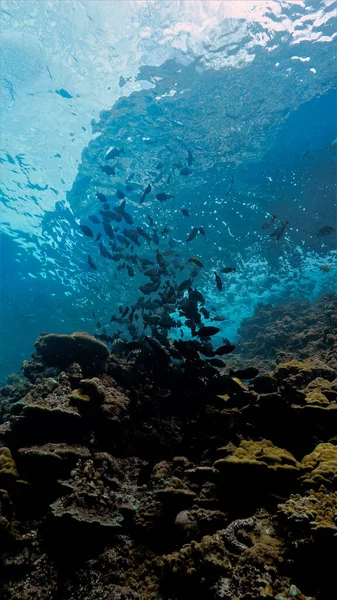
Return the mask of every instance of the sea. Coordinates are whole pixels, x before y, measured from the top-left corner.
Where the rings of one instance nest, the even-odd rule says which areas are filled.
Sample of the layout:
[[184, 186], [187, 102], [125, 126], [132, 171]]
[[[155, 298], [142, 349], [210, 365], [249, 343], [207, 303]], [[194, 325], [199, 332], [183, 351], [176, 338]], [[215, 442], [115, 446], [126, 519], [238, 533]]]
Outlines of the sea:
[[[196, 327], [218, 325], [217, 343], [238, 341], [240, 324], [262, 303], [276, 305], [299, 299], [314, 302], [327, 292], [337, 291], [337, 103], [336, 98], [337, 2], [333, 0], [24, 0], [1, 1], [1, 125], [0, 384], [4, 384], [11, 373], [20, 373], [21, 364], [34, 350], [34, 341], [42, 332], [63, 333], [82, 331], [104, 338], [109, 347], [116, 338], [127, 342], [154, 335], [186, 340], [195, 335], [196, 324], [180, 310], [182, 298], [188, 298], [190, 288], [202, 294], [208, 314]], [[179, 303], [166, 297], [171, 286], [177, 292]], [[140, 288], [149, 283], [155, 289], [146, 295]], [[148, 268], [160, 270], [159, 275], [144, 275]], [[154, 316], [155, 329], [144, 321]]]

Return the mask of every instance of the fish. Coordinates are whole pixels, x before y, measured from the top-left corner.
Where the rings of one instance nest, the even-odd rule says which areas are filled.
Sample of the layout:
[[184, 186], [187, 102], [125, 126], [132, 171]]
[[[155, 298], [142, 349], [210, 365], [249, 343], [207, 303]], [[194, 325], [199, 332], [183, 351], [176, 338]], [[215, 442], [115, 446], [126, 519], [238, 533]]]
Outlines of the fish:
[[127, 270], [128, 274], [130, 277], [134, 277], [135, 273], [135, 272], [132, 266], [128, 264], [127, 265]]
[[232, 352], [235, 350], [235, 346], [231, 344], [226, 342], [226, 343], [216, 349], [215, 353], [218, 355], [222, 356], [222, 355], [231, 353]]
[[309, 156], [310, 152], [310, 150], [308, 149], [304, 151], [301, 156], [301, 160], [303, 160], [307, 157]]
[[204, 317], [208, 319], [210, 317], [210, 313], [205, 307], [201, 307], [203, 308], [200, 308], [200, 312], [202, 313]]
[[270, 237], [276, 237], [277, 241], [279, 241], [283, 236], [285, 232], [286, 228], [289, 223], [288, 219], [287, 221], [282, 222], [280, 226], [274, 231], [270, 234]]
[[155, 231], [153, 234], [152, 239], [155, 244], [155, 245], [159, 245], [160, 240], [159, 239], [158, 233]]
[[206, 236], [206, 234], [205, 230], [203, 226], [200, 226], [199, 229], [199, 233], [204, 236]]
[[140, 200], [140, 204], [142, 204], [145, 200], [146, 196], [151, 193], [152, 189], [152, 187], [149, 183], [144, 190], [141, 196]]
[[321, 228], [317, 233], [317, 237], [324, 237], [329, 235], [335, 231], [335, 228], [331, 226], [328, 225]]
[[236, 377], [240, 379], [246, 380], [250, 380], [256, 377], [259, 373], [259, 369], [258, 369], [254, 367], [249, 367], [245, 369], [233, 370], [229, 370], [229, 375], [232, 377]]
[[96, 243], [101, 239], [102, 235], [102, 233], [98, 233], [96, 238], [95, 241]]
[[111, 257], [111, 255], [105, 247], [102, 242], [99, 245], [100, 253], [103, 257], [107, 258]]
[[188, 175], [192, 174], [192, 170], [188, 167], [185, 167], [180, 170], [180, 174], [184, 176], [188, 176]]
[[125, 196], [124, 192], [118, 189], [117, 188], [116, 193], [117, 198], [121, 199], [125, 198]]
[[110, 175], [115, 175], [115, 168], [114, 166], [104, 165], [100, 165], [100, 168], [105, 174]]
[[163, 388], [156, 393], [156, 397], [157, 396], [161, 398], [166, 398], [170, 396], [171, 395], [171, 391], [169, 389]]
[[194, 256], [187, 260], [188, 263], [192, 263], [196, 265], [197, 267], [202, 268], [204, 267], [204, 265], [200, 259], [198, 257]]
[[199, 231], [199, 229], [193, 227], [190, 231], [187, 237], [186, 242], [187, 243], [188, 243], [194, 239], [197, 235]]
[[162, 234], [160, 235], [165, 235], [171, 233], [175, 228], [171, 226], [165, 226], [160, 233]]
[[85, 235], [92, 238], [94, 237], [94, 235], [92, 231], [88, 226], [84, 225], [80, 225], [80, 227], [84, 235]]
[[125, 211], [123, 213], [123, 217], [126, 223], [130, 225], [134, 224], [133, 223], [133, 219], [131, 215]]
[[165, 271], [166, 271], [166, 263], [164, 258], [158, 249], [156, 251], [156, 259], [159, 266]]
[[104, 211], [108, 211], [110, 208], [110, 204], [108, 203], [104, 203], [103, 206]]
[[262, 224], [262, 228], [263, 230], [268, 228], [272, 226], [274, 222], [274, 221], [278, 219], [278, 216], [276, 215], [272, 215], [270, 220], [265, 222]]
[[97, 322], [96, 324], [96, 328], [101, 328], [102, 326], [100, 322]]
[[137, 230], [138, 234], [148, 241], [152, 241], [152, 239], [150, 235], [143, 229], [141, 227], [137, 226]]
[[154, 221], [152, 217], [149, 215], [147, 215], [147, 217], [149, 221], [151, 228], [154, 224]]
[[217, 290], [218, 289], [220, 292], [223, 288], [223, 284], [221, 279], [218, 274], [214, 271], [215, 278]]
[[211, 358], [207, 360], [208, 364], [209, 364], [212, 366], [219, 368], [224, 368], [226, 367], [226, 363], [221, 359], [214, 357], [216, 358]]
[[324, 272], [328, 272], [330, 271], [330, 267], [326, 265], [321, 265], [319, 268], [320, 270]]
[[145, 284], [140, 286], [139, 285], [139, 289], [143, 294], [147, 295], [153, 292], [155, 292], [159, 289], [160, 283], [157, 283], [149, 282]]
[[112, 256], [112, 260], [115, 262], [117, 262], [125, 257], [124, 256], [122, 253], [117, 253], [113, 255]]
[[100, 221], [97, 216], [93, 215], [90, 215], [88, 218], [91, 222], [95, 224], [99, 224], [100, 222]]
[[106, 203], [107, 201], [107, 200], [106, 196], [102, 193], [96, 192], [96, 197], [102, 202]]
[[178, 287], [178, 291], [183, 291], [187, 289], [191, 286], [192, 280], [193, 279], [188, 279], [181, 282]]
[[212, 316], [211, 321], [222, 322], [228, 319], [227, 318], [227, 317], [221, 315], [217, 315], [213, 317]]
[[221, 273], [227, 274], [233, 272], [237, 271], [236, 270], [236, 267], [225, 267], [221, 269]]
[[103, 223], [103, 227], [106, 234], [110, 239], [113, 239], [115, 235], [114, 231], [110, 224], [108, 223]]
[[185, 208], [183, 208], [182, 207], [181, 212], [184, 216], [189, 217], [190, 215], [189, 211]]
[[332, 141], [330, 145], [330, 149], [332, 149], [336, 147], [337, 147], [337, 137], [336, 139]]
[[234, 175], [232, 175], [230, 184], [229, 185], [225, 193], [225, 197], [227, 197], [231, 191], [234, 183]]
[[88, 264], [91, 269], [96, 270], [97, 270], [97, 267], [93, 261], [93, 260], [91, 256], [92, 255], [88, 255]]
[[167, 194], [166, 192], [161, 192], [157, 194], [156, 195], [156, 199], [160, 201], [161, 202], [166, 201], [174, 197], [176, 197], [175, 196], [171, 194]]
[[164, 164], [161, 162], [160, 162], [156, 165], [155, 169], [156, 167], [156, 170], [161, 170], [163, 168]]
[[193, 338], [195, 335], [201, 338], [204, 337], [209, 337], [215, 335], [220, 332], [220, 328], [213, 326], [203, 326], [205, 327], [201, 327], [195, 334], [192, 334]]
[[162, 269], [159, 267], [155, 267], [153, 268], [147, 269], [147, 270], [143, 272], [144, 276], [152, 278], [154, 277], [158, 277], [162, 272]]
[[187, 160], [188, 166], [191, 166], [194, 160], [194, 158], [191, 151], [188, 148], [188, 155]]

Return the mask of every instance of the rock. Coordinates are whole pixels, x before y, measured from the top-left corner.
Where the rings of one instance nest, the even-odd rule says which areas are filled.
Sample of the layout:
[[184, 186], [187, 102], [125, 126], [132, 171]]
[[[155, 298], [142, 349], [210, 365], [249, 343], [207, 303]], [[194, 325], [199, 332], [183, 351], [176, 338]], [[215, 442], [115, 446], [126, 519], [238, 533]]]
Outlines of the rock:
[[313, 452], [305, 456], [302, 460], [302, 468], [305, 472], [301, 479], [303, 484], [315, 487], [318, 487], [323, 484], [329, 489], [337, 489], [337, 446], [330, 443], [322, 443], [317, 445]]

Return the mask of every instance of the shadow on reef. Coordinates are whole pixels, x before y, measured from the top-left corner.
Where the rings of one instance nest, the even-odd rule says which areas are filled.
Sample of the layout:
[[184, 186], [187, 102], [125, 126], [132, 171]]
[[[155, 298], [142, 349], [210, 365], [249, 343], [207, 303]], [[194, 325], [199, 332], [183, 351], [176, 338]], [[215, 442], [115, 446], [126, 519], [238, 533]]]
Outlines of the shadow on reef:
[[[260, 598], [279, 600], [329, 600], [336, 595], [334, 560], [337, 550], [337, 371], [332, 348], [335, 343], [334, 331], [323, 333], [329, 319], [334, 319], [337, 297], [331, 293], [309, 310], [319, 316], [316, 325], [320, 336], [299, 347], [292, 327], [292, 347], [284, 337], [274, 342], [273, 367], [266, 368], [266, 346], [257, 341], [255, 365], [265, 369], [250, 380], [241, 380], [221, 368], [215, 368], [195, 354], [178, 359], [171, 349], [145, 339], [127, 355], [110, 355], [104, 344], [80, 332], [70, 335], [43, 334], [36, 342], [32, 360], [23, 364], [24, 381], [13, 381], [1, 390], [0, 505], [1, 599], [8, 600], [178, 600], [192, 597], [207, 600], [256, 600]], [[259, 308], [250, 322], [260, 321], [262, 312], [267, 310], [269, 331], [280, 320], [287, 321], [285, 308]], [[248, 344], [248, 361], [254, 360], [254, 337], [246, 321], [247, 337], [239, 344], [239, 351]], [[247, 355], [238, 353], [230, 359], [237, 368], [247, 363]], [[306, 328], [302, 326], [302, 338], [308, 339]], [[313, 327], [309, 318], [306, 327]]]

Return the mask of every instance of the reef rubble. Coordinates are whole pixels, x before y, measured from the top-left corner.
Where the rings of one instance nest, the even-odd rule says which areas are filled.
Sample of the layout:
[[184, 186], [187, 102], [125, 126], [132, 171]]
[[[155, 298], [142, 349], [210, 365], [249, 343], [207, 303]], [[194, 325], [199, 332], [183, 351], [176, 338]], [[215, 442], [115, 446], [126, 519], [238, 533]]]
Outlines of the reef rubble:
[[[207, 378], [200, 362], [189, 361], [179, 370], [164, 355], [142, 346], [127, 357], [111, 355], [87, 337], [77, 333], [72, 336], [44, 336], [38, 340], [33, 358], [22, 366], [26, 379], [4, 387], [0, 392], [2, 422], [0, 426], [0, 507], [1, 599], [6, 600], [180, 600], [199, 598], [203, 600], [330, 600], [337, 596], [335, 565], [337, 545], [337, 366], [330, 350], [289, 356], [275, 350], [275, 365], [262, 376], [245, 383], [230, 376]], [[167, 387], [171, 394], [163, 396], [157, 391]]]

